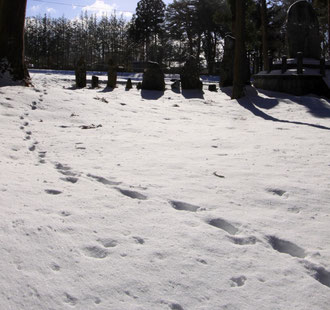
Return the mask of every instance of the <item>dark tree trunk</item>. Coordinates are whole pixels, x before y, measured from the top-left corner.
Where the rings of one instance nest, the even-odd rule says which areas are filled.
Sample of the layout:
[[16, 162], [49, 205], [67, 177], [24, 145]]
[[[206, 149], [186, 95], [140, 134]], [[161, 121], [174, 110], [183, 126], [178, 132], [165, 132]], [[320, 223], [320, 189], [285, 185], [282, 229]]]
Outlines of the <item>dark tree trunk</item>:
[[229, 4], [231, 12], [232, 17], [231, 21], [232, 35], [235, 36], [235, 32], [236, 16], [236, 0], [229, 0]]
[[231, 99], [238, 99], [244, 96], [244, 85], [245, 83], [244, 78], [245, 74], [244, 73], [246, 69], [245, 66], [244, 55], [245, 57], [245, 34], [244, 36], [245, 28], [245, 0], [236, 0], [236, 9], [235, 30], [235, 34], [236, 40], [235, 47], [234, 70], [233, 90]]
[[13, 80], [21, 80], [28, 84], [29, 82], [29, 75], [24, 62], [24, 26], [25, 22], [26, 0], [0, 0], [0, 72], [1, 74], [8, 70], [11, 75]]
[[266, 0], [261, 0], [261, 4], [260, 8], [261, 12], [261, 17], [262, 37], [262, 52], [264, 68], [265, 72], [269, 70], [270, 63], [269, 65], [268, 49], [269, 51], [268, 42], [268, 35], [267, 26], [268, 28], [267, 13]]
[[329, 54], [328, 56], [330, 60], [330, 0], [328, 0], [328, 50]]

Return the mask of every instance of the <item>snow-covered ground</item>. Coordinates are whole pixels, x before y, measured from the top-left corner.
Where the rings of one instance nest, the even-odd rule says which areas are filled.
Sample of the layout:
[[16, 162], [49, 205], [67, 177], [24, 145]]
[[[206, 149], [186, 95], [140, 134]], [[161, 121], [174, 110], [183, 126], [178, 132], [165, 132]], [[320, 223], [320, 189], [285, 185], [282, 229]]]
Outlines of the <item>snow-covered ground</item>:
[[115, 90], [95, 89], [75, 89], [73, 75], [31, 73], [34, 87], [27, 88], [16, 86], [0, 87], [0, 206], [1, 214], [0, 237], [0, 310], [36, 309], [173, 310], [276, 310], [330, 310], [330, 102], [324, 99], [311, 96], [300, 97], [268, 92], [257, 93], [253, 88], [248, 89], [248, 96], [237, 102], [223, 92], [211, 93], [205, 87], [204, 93], [192, 92], [176, 93], [168, 88], [165, 93], [124, 89], [122, 83]]

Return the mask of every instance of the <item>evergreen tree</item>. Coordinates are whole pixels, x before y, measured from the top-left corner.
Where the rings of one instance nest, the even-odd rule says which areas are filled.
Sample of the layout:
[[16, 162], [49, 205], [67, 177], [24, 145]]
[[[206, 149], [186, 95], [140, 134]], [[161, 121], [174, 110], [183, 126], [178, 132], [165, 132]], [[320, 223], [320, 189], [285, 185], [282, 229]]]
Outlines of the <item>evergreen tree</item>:
[[163, 30], [165, 15], [165, 3], [161, 0], [140, 0], [137, 5], [136, 12], [134, 19], [134, 26], [131, 31], [135, 40], [142, 43], [144, 46], [145, 55], [145, 59], [148, 59], [152, 57], [157, 58], [157, 55], [151, 55], [150, 50], [150, 46], [152, 42], [157, 48], [158, 39]]

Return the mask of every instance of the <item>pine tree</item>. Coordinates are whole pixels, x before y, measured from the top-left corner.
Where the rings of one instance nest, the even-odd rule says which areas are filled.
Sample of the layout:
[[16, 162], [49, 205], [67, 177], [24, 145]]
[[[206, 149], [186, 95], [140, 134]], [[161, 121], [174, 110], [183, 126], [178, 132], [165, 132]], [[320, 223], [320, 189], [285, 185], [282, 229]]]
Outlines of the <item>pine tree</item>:
[[[144, 44], [145, 48], [145, 57], [149, 59], [152, 55], [150, 55], [150, 46], [152, 42], [157, 48], [158, 36], [161, 34], [165, 17], [165, 3], [161, 0], [140, 0], [137, 5], [135, 19], [135, 38], [139, 40]], [[157, 58], [155, 54], [153, 57]]]

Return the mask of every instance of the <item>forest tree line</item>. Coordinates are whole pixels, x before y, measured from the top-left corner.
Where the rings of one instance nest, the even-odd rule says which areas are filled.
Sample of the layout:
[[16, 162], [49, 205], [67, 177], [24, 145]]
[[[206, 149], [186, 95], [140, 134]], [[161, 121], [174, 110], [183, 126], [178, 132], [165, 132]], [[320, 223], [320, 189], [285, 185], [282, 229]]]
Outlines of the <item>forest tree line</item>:
[[[235, 1], [231, 0], [175, 0], [167, 6], [160, 0], [140, 0], [137, 6], [136, 11], [131, 20], [126, 20], [123, 16], [119, 16], [115, 13], [99, 17], [84, 13], [78, 18], [71, 20], [64, 17], [56, 18], [47, 15], [26, 18], [25, 33], [25, 52], [27, 63], [37, 68], [62, 69], [73, 69], [78, 58], [84, 55], [89, 69], [96, 70], [105, 70], [108, 59], [112, 58], [125, 72], [139, 69], [137, 64], [152, 60], [159, 62], [166, 68], [172, 68], [181, 65], [190, 54], [196, 57], [207, 69], [209, 74], [216, 74], [217, 63], [222, 59], [223, 41], [226, 34], [234, 33]], [[245, 38], [246, 50], [251, 57], [262, 56], [269, 53], [276, 58], [286, 53], [285, 22], [287, 10], [294, 0], [277, 1], [273, 0], [246, 0]], [[329, 57], [329, 15], [328, 0], [311, 0], [319, 18], [323, 57]]]

